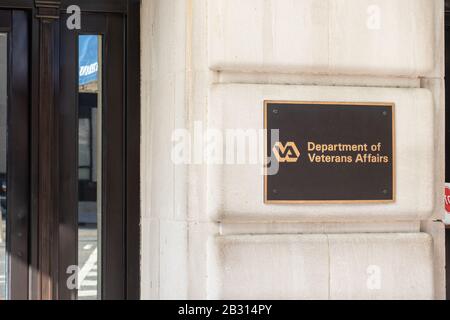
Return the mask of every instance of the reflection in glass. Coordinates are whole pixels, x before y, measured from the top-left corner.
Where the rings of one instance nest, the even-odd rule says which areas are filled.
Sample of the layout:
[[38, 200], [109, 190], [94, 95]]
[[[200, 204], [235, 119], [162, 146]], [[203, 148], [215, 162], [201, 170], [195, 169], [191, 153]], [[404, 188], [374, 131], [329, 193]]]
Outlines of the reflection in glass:
[[5, 300], [7, 297], [7, 266], [6, 237], [6, 229], [7, 207], [6, 195], [7, 189], [7, 110], [7, 34], [0, 33], [0, 300]]
[[78, 110], [78, 222], [78, 261], [79, 267], [78, 282], [79, 288], [77, 297], [81, 300], [87, 300], [100, 299], [101, 286], [100, 267], [100, 261], [101, 207], [101, 149], [102, 145], [101, 141], [102, 87], [101, 71], [102, 43], [102, 36], [92, 35], [79, 35], [79, 75]]

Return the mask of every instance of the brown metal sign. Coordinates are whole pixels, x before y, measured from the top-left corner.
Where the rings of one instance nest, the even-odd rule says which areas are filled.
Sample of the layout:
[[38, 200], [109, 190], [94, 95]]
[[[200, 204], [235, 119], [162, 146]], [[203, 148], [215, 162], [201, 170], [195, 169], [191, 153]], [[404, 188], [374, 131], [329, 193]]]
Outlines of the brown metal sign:
[[265, 203], [272, 204], [307, 203], [338, 203], [391, 202], [395, 201], [394, 112], [395, 107], [393, 103], [362, 103], [265, 101], [264, 106], [265, 129], [267, 129], [266, 150], [267, 162], [264, 181]]

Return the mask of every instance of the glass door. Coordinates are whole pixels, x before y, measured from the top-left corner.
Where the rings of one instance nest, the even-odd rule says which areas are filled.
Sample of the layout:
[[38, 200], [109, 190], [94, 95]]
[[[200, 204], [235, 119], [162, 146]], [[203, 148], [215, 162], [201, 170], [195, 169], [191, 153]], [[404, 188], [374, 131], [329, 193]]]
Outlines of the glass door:
[[[139, 229], [139, 176], [140, 107], [139, 82], [140, 52], [139, 46], [140, 0], [42, 1], [0, 0], [0, 299], [135, 299], [139, 297]], [[80, 28], [72, 23], [80, 18]]]
[[101, 248], [100, 244], [101, 234], [102, 206], [101, 207], [102, 183], [102, 128], [101, 124], [103, 96], [102, 91], [102, 78], [103, 36], [93, 34], [78, 35], [78, 67], [79, 71], [78, 80], [78, 245], [78, 263], [80, 268], [78, 275], [78, 299], [101, 299], [101, 280], [99, 266], [101, 266]]
[[[61, 172], [60, 229], [65, 230], [60, 235], [60, 256], [62, 268], [59, 293], [61, 299], [119, 299], [125, 295], [126, 261], [124, 248], [125, 234], [125, 105], [125, 54], [124, 16], [120, 14], [92, 13], [82, 13], [82, 30], [68, 30], [63, 22], [61, 26], [61, 80], [60, 127], [60, 168]], [[72, 274], [69, 270], [77, 270], [76, 286], [64, 286]]]
[[25, 12], [12, 10], [0, 10], [0, 300], [11, 299], [28, 299], [28, 265], [29, 261], [28, 240], [29, 196], [29, 140], [28, 53], [28, 17]]

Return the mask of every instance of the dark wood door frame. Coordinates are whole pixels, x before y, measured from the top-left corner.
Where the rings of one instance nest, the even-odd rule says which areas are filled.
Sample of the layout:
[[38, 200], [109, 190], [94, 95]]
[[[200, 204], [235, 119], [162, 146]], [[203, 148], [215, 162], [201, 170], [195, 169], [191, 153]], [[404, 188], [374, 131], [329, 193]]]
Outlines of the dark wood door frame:
[[60, 171], [59, 135], [60, 59], [61, 36], [60, 31], [61, 17], [65, 12], [67, 6], [75, 4], [80, 6], [82, 12], [99, 12], [120, 13], [125, 17], [126, 43], [124, 55], [126, 60], [125, 89], [126, 96], [125, 101], [124, 137], [125, 143], [125, 185], [123, 223], [125, 241], [123, 245], [123, 275], [123, 287], [120, 293], [115, 293], [114, 298], [135, 299], [140, 298], [140, 192], [139, 187], [140, 171], [140, 46], [140, 0], [44, 0], [0, 0], [0, 8], [19, 9], [25, 10], [30, 15], [31, 31], [31, 65], [30, 69], [31, 77], [31, 132], [30, 136], [31, 144], [30, 169], [31, 183], [30, 198], [28, 251], [24, 253], [28, 256], [29, 272], [28, 293], [21, 298], [27, 297], [31, 299], [53, 299], [66, 298], [60, 291], [61, 268], [58, 255], [60, 227], [59, 179]]
[[79, 188], [78, 173], [78, 120], [80, 116], [78, 86], [78, 37], [84, 34], [101, 35], [102, 59], [100, 71], [102, 80], [101, 99], [103, 105], [102, 112], [102, 170], [101, 186], [102, 192], [101, 201], [103, 210], [101, 222], [101, 263], [99, 267], [101, 278], [101, 297], [105, 299], [121, 299], [126, 291], [126, 268], [125, 259], [126, 251], [124, 247], [126, 232], [126, 220], [124, 215], [126, 199], [125, 144], [125, 102], [124, 46], [125, 28], [123, 15], [115, 13], [86, 13], [83, 17], [82, 28], [77, 31], [69, 30], [61, 23], [61, 75], [66, 81], [61, 83], [60, 94], [60, 159], [66, 159], [60, 166], [60, 219], [59, 226], [68, 231], [60, 233], [60, 268], [59, 294], [60, 298], [70, 299], [76, 297], [76, 290], [70, 290], [65, 284], [68, 276], [65, 272], [67, 266], [77, 265], [78, 249], [73, 240], [77, 238], [78, 222], [78, 192]]

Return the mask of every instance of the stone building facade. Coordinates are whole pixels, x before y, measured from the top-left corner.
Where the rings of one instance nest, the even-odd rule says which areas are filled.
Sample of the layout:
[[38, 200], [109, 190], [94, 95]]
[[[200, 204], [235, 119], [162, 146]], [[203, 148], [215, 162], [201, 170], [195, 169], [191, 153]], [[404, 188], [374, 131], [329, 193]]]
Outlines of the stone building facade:
[[[141, 14], [142, 75], [141, 206], [141, 296], [146, 299], [445, 299], [445, 242], [444, 209], [442, 193], [444, 182], [444, 70], [444, 0], [143, 0]], [[263, 129], [263, 104], [265, 100], [371, 102], [395, 102], [396, 202], [383, 204], [346, 204], [268, 205], [263, 202], [263, 183], [260, 164], [210, 164], [200, 160], [177, 164], [173, 159], [174, 131], [185, 129], [192, 133], [201, 126], [202, 130]]]

